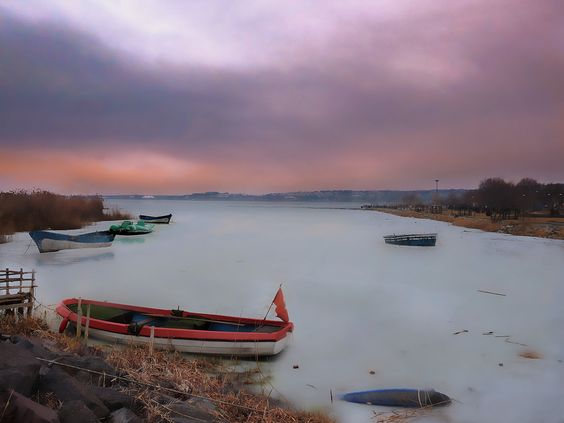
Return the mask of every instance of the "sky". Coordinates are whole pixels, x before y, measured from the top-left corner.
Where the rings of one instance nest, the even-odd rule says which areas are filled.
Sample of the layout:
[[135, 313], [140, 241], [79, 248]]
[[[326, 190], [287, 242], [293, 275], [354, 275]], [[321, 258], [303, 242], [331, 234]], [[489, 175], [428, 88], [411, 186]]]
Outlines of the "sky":
[[266, 2], [262, 0], [220, 1], [216, 0], [74, 1], [0, 1], [0, 190], [42, 188], [62, 193], [107, 194], [127, 193], [178, 194], [207, 191], [259, 193], [327, 189], [433, 189], [438, 178], [442, 188], [474, 188], [483, 178], [496, 176], [515, 181], [528, 176], [543, 182], [564, 182], [564, 3], [560, 0], [415, 0]]

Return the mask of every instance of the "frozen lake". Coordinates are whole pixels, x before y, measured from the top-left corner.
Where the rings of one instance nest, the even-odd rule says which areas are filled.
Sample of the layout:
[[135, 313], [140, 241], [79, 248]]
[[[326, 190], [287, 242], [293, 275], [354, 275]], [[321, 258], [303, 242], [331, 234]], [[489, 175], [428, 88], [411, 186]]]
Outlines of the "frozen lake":
[[[173, 214], [173, 224], [158, 226], [153, 234], [139, 237], [118, 237], [111, 248], [40, 253], [27, 234], [17, 234], [11, 243], [0, 245], [0, 267], [36, 268], [39, 300], [48, 305], [72, 296], [165, 308], [174, 308], [213, 313], [263, 317], [280, 283], [282, 283], [291, 320], [296, 324], [290, 348], [273, 361], [259, 363], [281, 395], [300, 406], [326, 408], [342, 422], [370, 422], [374, 412], [386, 409], [338, 402], [330, 403], [330, 389], [334, 392], [393, 387], [434, 388], [457, 400], [451, 406], [432, 412], [420, 422], [529, 422], [562, 423], [564, 412], [564, 241], [517, 237], [458, 228], [439, 222], [397, 217], [376, 212], [332, 208], [322, 205], [142, 200], [127, 200], [111, 203], [134, 214]], [[436, 232], [440, 235], [435, 248], [401, 247], [386, 245], [381, 237], [387, 233]], [[535, 361], [518, 356], [526, 348], [544, 357]], [[83, 230], [106, 229], [109, 223], [99, 223]], [[500, 292], [507, 296], [486, 295], [477, 290]], [[345, 203], [334, 207], [352, 207]]]

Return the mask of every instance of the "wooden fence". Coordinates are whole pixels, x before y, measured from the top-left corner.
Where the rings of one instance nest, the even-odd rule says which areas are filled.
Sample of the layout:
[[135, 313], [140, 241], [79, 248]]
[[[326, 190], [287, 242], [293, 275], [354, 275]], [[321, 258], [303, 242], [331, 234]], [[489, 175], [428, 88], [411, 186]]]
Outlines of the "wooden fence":
[[26, 314], [31, 317], [34, 303], [34, 291], [36, 287], [35, 282], [35, 271], [13, 270], [6, 268], [0, 270], [0, 312], [13, 313], [15, 309], [19, 314]]

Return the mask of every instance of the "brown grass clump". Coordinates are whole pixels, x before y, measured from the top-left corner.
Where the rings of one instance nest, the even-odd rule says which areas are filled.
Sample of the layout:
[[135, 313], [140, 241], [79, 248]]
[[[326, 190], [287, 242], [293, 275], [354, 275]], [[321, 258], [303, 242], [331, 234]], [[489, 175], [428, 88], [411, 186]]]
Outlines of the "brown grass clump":
[[96, 347], [88, 346], [81, 340], [74, 337], [66, 336], [62, 334], [51, 332], [47, 324], [43, 319], [35, 317], [19, 317], [17, 320], [14, 315], [0, 315], [0, 334], [7, 335], [21, 335], [29, 337], [37, 337], [49, 341], [53, 347], [60, 351], [69, 352], [80, 355], [90, 354], [91, 355], [103, 355], [102, 349]]
[[[331, 418], [321, 413], [296, 411], [282, 406], [277, 402], [270, 400], [268, 396], [254, 394], [241, 390], [232, 374], [219, 371], [218, 365], [207, 361], [195, 359], [187, 359], [178, 354], [159, 351], [149, 354], [146, 348], [129, 348], [125, 349], [113, 349], [107, 356], [108, 362], [139, 384], [129, 384], [130, 389], [135, 390], [133, 394], [145, 404], [148, 420], [169, 419], [176, 416], [165, 406], [160, 406], [157, 400], [162, 393], [181, 399], [191, 396], [209, 399], [216, 405], [218, 417], [231, 423], [245, 422], [250, 423], [283, 423], [287, 422], [310, 423], [334, 423]], [[154, 387], [161, 388], [148, 388], [148, 384]]]
[[120, 211], [120, 210], [116, 208], [112, 208], [104, 212], [103, 220], [132, 220], [133, 216], [127, 213], [124, 213]]
[[[381, 412], [374, 411], [373, 420], [377, 423], [406, 423], [428, 416], [437, 407], [432, 405], [421, 407], [422, 408], [404, 409]], [[448, 416], [444, 414], [436, 414], [433, 416], [438, 422], [439, 420], [449, 422], [450, 420]]]
[[108, 216], [104, 213], [103, 200], [100, 196], [65, 196], [43, 191], [14, 191], [12, 192], [0, 192], [0, 219], [2, 223], [0, 230], [1, 235], [7, 235], [20, 231], [27, 231], [45, 229], [77, 229], [93, 221], [127, 219], [131, 218], [130, 214], [125, 214], [113, 209]]
[[373, 419], [376, 423], [405, 423], [417, 418], [423, 417], [426, 413], [424, 412], [427, 410], [419, 409], [414, 409], [412, 410], [408, 410], [385, 412], [375, 412]]
[[524, 358], [531, 359], [541, 359], [543, 358], [542, 354], [532, 350], [526, 350], [519, 352], [519, 356]]
[[33, 394], [32, 400], [51, 409], [56, 410], [61, 409], [62, 403], [53, 392], [42, 392], [38, 391], [34, 396]]
[[16, 319], [13, 315], [4, 315], [0, 317], [0, 333], [6, 335], [20, 335], [31, 336], [48, 331], [48, 326], [42, 319], [31, 317], [20, 318]]

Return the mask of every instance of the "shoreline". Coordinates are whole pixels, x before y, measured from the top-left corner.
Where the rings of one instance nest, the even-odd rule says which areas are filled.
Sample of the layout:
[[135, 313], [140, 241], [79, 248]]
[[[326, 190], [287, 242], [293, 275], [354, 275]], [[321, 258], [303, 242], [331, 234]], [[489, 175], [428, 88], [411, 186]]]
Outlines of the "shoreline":
[[263, 376], [259, 369], [237, 372], [208, 357], [197, 358], [170, 351], [150, 351], [145, 347], [103, 345], [89, 346], [82, 339], [51, 331], [45, 320], [37, 318], [23, 318], [17, 321], [10, 316], [1, 316], [0, 322], [0, 409], [4, 410], [7, 421], [21, 421], [22, 416], [28, 419], [31, 413], [38, 417], [38, 422], [57, 422], [100, 421], [137, 423], [144, 422], [167, 422], [186, 423], [196, 421], [204, 423], [276, 423], [336, 423], [325, 411], [299, 411], [284, 401], [272, 398], [266, 393], [252, 393], [246, 386], [261, 386]]
[[375, 207], [367, 210], [376, 211], [402, 217], [410, 217], [420, 219], [426, 219], [451, 223], [452, 225], [471, 229], [476, 229], [488, 232], [494, 232], [512, 235], [564, 240], [564, 218], [552, 217], [528, 217], [511, 220], [505, 220], [497, 222], [492, 222], [490, 218], [484, 214], [479, 214], [475, 213], [470, 216], [457, 216], [449, 211], [440, 214], [436, 214], [428, 212], [418, 212], [414, 210], [404, 209], [396, 209], [380, 207]]

